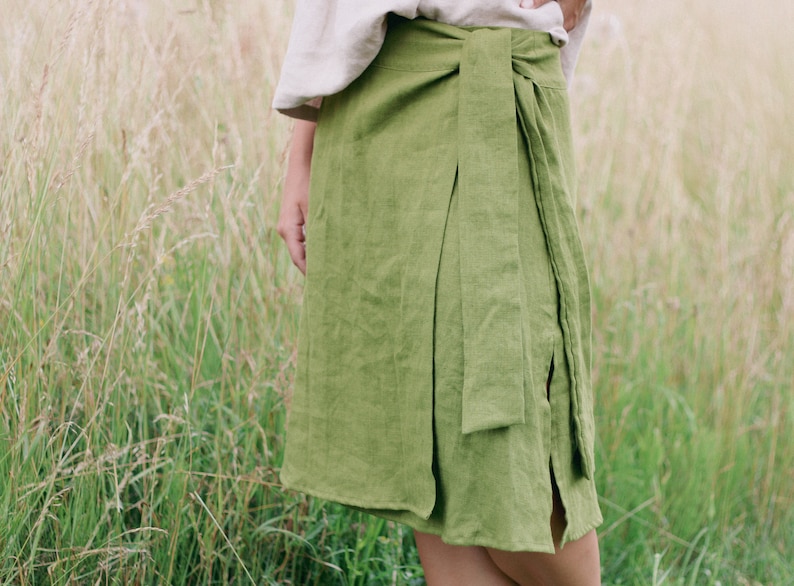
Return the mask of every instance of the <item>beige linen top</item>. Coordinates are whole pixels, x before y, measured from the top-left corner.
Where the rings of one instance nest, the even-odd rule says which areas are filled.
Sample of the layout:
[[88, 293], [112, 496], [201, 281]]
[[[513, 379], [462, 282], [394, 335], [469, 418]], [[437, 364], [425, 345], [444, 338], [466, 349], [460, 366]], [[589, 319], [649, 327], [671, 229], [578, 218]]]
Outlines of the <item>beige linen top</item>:
[[337, 93], [346, 87], [364, 71], [378, 54], [385, 38], [388, 12], [410, 19], [421, 17], [457, 26], [500, 26], [548, 32], [553, 42], [560, 46], [563, 72], [570, 82], [591, 10], [591, 0], [587, 2], [582, 18], [574, 30], [566, 32], [563, 26], [564, 17], [560, 7], [554, 0], [536, 8], [523, 8], [532, 4], [531, 0], [297, 0], [292, 30], [273, 104], [274, 108], [290, 116], [307, 119], [316, 117], [319, 98]]

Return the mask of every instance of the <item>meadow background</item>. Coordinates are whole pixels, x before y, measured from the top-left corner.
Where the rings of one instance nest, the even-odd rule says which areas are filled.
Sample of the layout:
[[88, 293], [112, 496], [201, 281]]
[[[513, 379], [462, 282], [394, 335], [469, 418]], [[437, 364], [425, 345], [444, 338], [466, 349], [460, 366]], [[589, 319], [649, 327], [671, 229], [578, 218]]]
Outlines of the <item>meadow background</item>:
[[[292, 1], [4, 0], [0, 27], [0, 584], [423, 584], [410, 531], [282, 490], [277, 479], [292, 378], [301, 282], [274, 230], [290, 121], [268, 109], [289, 30]], [[605, 584], [785, 585], [794, 583], [794, 192], [794, 2], [724, 0], [644, 2], [599, 0], [572, 94], [580, 179], [579, 208], [582, 232], [593, 272], [599, 480], [605, 522], [600, 529]]]

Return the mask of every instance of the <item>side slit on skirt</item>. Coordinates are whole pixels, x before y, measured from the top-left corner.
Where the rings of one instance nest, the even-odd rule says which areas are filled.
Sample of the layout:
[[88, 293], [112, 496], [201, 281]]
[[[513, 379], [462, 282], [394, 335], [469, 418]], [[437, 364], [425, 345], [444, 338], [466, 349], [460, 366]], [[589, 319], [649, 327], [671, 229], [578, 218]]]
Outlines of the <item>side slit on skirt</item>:
[[[567, 526], [567, 514], [565, 505], [554, 475], [553, 456], [550, 450], [549, 457], [549, 468], [551, 485], [552, 503], [552, 516], [554, 508], [558, 503], [562, 510], [562, 515], [565, 525], [563, 528], [563, 534]], [[550, 390], [555, 368], [554, 361], [554, 355], [552, 353], [546, 385], [546, 398], [550, 405], [551, 398]], [[558, 544], [555, 538], [555, 546]]]

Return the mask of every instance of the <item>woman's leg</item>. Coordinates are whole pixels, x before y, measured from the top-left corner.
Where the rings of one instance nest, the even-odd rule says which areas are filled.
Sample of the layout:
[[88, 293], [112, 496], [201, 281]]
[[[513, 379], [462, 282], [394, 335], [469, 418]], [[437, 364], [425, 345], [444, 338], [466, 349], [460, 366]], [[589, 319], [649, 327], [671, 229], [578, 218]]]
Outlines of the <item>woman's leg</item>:
[[[596, 532], [592, 531], [576, 541], [567, 543], [562, 549], [556, 547], [556, 554], [532, 552], [513, 552], [473, 546], [454, 546], [443, 543], [440, 537], [415, 531], [414, 535], [428, 586], [600, 586], [600, 555]], [[554, 502], [551, 524], [552, 533], [555, 543], [560, 543], [566, 522], [564, 509], [555, 485], [553, 493]]]
[[569, 543], [555, 554], [531, 552], [509, 552], [474, 546], [467, 547], [446, 545], [438, 536], [414, 532], [417, 546], [428, 586], [600, 586], [600, 561], [596, 532], [592, 531], [577, 541]]
[[439, 536], [414, 531], [415, 539], [428, 586], [516, 586], [516, 583], [500, 570], [485, 548], [474, 546], [456, 546], [445, 544]]
[[[500, 570], [521, 586], [601, 586], [599, 547], [595, 529], [579, 539], [568, 543], [561, 549], [555, 546], [556, 554], [533, 552], [508, 552], [489, 548], [487, 551]], [[560, 543], [565, 526], [565, 512], [555, 485], [553, 493], [554, 503], [551, 526], [555, 543]]]
[[597, 537], [594, 530], [578, 540], [567, 544], [555, 554], [532, 552], [507, 552], [499, 550], [487, 550], [499, 568], [521, 586], [600, 586], [600, 561]]

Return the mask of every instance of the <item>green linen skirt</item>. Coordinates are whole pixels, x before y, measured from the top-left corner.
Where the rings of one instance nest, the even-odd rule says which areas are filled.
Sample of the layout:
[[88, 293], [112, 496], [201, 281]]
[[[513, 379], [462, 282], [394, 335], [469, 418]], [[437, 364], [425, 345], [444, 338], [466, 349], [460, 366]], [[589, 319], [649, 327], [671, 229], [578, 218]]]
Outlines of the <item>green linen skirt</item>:
[[552, 506], [552, 481], [556, 481], [567, 516], [563, 543], [581, 537], [602, 522], [593, 479], [593, 421], [590, 376], [590, 303], [588, 277], [574, 212], [574, 171], [566, 87], [558, 50], [546, 33], [506, 28], [456, 27], [421, 19], [412, 21], [391, 17], [384, 46], [373, 64], [347, 90], [323, 100], [315, 136], [307, 227], [307, 274], [300, 328], [296, 380], [289, 413], [282, 481], [287, 487], [393, 519], [458, 545], [479, 545], [514, 551], [555, 551], [549, 523]]

